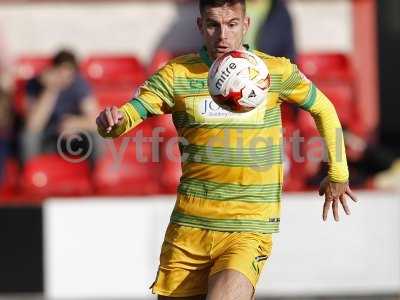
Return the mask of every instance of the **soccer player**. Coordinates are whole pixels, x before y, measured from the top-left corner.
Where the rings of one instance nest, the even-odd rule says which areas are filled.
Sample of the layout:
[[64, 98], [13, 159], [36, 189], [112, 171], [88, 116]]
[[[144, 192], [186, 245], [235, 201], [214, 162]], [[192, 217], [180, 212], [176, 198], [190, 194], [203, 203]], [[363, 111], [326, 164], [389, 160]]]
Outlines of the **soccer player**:
[[[348, 173], [339, 120], [332, 104], [288, 59], [275, 57], [247, 48], [242, 42], [250, 24], [245, 8], [245, 0], [199, 0], [200, 16], [197, 23], [203, 38], [204, 46], [199, 52], [182, 56], [174, 59], [147, 80], [135, 98], [121, 107], [107, 107], [97, 118], [98, 131], [104, 137], [114, 138], [124, 134], [149, 117], [164, 114], [171, 114], [179, 136], [185, 141], [182, 151], [182, 167], [183, 173], [178, 190], [177, 199], [161, 250], [159, 271], [151, 290], [162, 299], [232, 299], [252, 300], [260, 273], [271, 252], [272, 244], [272, 234], [278, 232], [280, 217], [280, 203], [282, 183], [281, 125], [280, 104], [284, 101], [290, 101], [311, 113], [326, 144], [329, 158], [329, 173], [321, 184], [319, 194], [325, 196], [322, 219], [326, 218], [331, 206], [336, 221], [340, 203], [347, 215], [351, 213], [346, 202], [347, 195], [356, 200], [348, 185]], [[213, 60], [232, 50], [247, 49], [260, 57], [266, 64], [271, 75], [271, 85], [266, 103], [256, 114], [231, 114], [219, 108], [211, 100], [207, 87], [208, 70]], [[261, 143], [251, 143], [260, 138], [268, 138], [274, 142], [267, 147]]]

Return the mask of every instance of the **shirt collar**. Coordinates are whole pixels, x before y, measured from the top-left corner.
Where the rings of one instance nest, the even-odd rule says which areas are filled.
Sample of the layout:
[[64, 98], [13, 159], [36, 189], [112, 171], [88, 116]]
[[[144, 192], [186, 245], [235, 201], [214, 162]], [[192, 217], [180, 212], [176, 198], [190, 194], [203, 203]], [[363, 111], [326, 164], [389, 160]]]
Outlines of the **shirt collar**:
[[[209, 56], [208, 53], [206, 46], [204, 46], [199, 50], [199, 54], [204, 63], [210, 68], [213, 62]], [[250, 51], [252, 52], [251, 46], [247, 44], [243, 44], [244, 48], [248, 51]]]

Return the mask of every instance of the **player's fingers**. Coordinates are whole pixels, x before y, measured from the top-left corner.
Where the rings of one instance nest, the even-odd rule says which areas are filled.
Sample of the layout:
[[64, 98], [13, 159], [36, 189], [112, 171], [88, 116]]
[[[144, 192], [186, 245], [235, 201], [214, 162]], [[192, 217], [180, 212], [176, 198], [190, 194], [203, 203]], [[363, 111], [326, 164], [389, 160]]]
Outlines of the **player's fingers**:
[[109, 127], [113, 127], [114, 126], [114, 122], [113, 117], [111, 111], [111, 110], [108, 106], [105, 110], [105, 114]]
[[103, 113], [102, 111], [99, 117], [99, 121], [101, 125], [102, 123], [102, 129], [109, 133], [111, 131], [112, 127], [110, 125], [106, 114], [104, 110]]
[[106, 111], [102, 112], [100, 117], [102, 122], [104, 125], [104, 129], [107, 130], [111, 129], [107, 116], [105, 112]]
[[111, 112], [114, 124], [117, 124], [119, 120], [119, 112], [117, 108], [118, 107], [113, 106], [115, 107], [112, 107]]
[[96, 119], [96, 124], [98, 128], [103, 128], [103, 124], [102, 124], [100, 116], [99, 115]]
[[325, 177], [320, 184], [319, 191], [319, 195], [322, 196], [325, 194], [326, 195], [330, 193], [329, 185], [329, 181], [327, 177]]
[[339, 220], [338, 203], [338, 198], [335, 198], [332, 203], [332, 207], [334, 219], [337, 223]]
[[319, 189], [319, 195], [322, 196], [326, 193], [326, 185], [327, 183], [325, 179], [324, 178], [320, 184]]
[[323, 221], [326, 221], [327, 220], [328, 212], [329, 214], [330, 204], [332, 202], [325, 200], [323, 208]]
[[119, 110], [117, 110], [118, 123], [122, 123], [120, 122], [123, 121], [125, 117], [123, 113], [124, 112], [122, 112]]
[[113, 125], [114, 127], [114, 122], [112, 116], [111, 111], [109, 107], [107, 107], [104, 111], [104, 118], [107, 125], [106, 128], [106, 130], [108, 133], [111, 132]]
[[340, 201], [343, 208], [346, 214], [349, 215], [351, 214], [350, 210], [347, 203], [347, 199], [345, 194], [344, 194], [340, 196]]
[[346, 193], [354, 202], [358, 202], [358, 199], [357, 198], [350, 188], [351, 187], [347, 187], [346, 192]]
[[324, 186], [323, 188], [322, 183], [319, 188], [319, 196], [323, 196], [325, 192], [324, 191]]
[[96, 125], [97, 123], [98, 127], [104, 130], [107, 129], [108, 125], [104, 115], [102, 112], [97, 118], [96, 121]]

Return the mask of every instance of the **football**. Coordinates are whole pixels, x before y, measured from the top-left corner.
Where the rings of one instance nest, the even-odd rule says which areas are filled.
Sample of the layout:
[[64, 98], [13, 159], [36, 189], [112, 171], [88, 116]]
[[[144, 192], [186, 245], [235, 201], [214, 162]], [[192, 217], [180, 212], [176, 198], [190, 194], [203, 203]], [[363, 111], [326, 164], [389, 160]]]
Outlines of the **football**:
[[209, 92], [214, 101], [222, 108], [231, 112], [242, 113], [250, 111], [266, 101], [268, 92], [270, 85], [270, 77], [268, 69], [266, 65], [258, 56], [251, 52], [247, 51], [232, 51], [225, 54], [214, 61], [210, 69], [208, 76], [208, 86]]

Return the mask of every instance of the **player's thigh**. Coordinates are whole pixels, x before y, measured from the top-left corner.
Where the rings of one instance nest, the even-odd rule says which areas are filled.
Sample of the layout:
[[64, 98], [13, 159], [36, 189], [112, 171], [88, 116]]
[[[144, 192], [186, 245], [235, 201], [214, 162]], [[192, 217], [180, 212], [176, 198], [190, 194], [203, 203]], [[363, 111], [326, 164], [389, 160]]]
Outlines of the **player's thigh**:
[[183, 297], [184, 298], [170, 297], [162, 296], [158, 296], [158, 300], [204, 300], [206, 299], [206, 295], [202, 295], [202, 296]]
[[252, 284], [248, 278], [240, 272], [231, 269], [227, 269], [210, 276], [208, 286], [208, 291], [207, 300], [234, 300], [238, 299], [243, 300], [249, 300], [253, 299], [254, 293], [254, 288]]
[[240, 274], [239, 279], [243, 276], [252, 284], [253, 288], [255, 288], [266, 261], [271, 254], [272, 246], [272, 236], [269, 234], [246, 232], [242, 232], [238, 233], [232, 233], [228, 240], [220, 243], [221, 249], [215, 255], [214, 263], [211, 269], [209, 278], [216, 274], [226, 270], [234, 270]]

